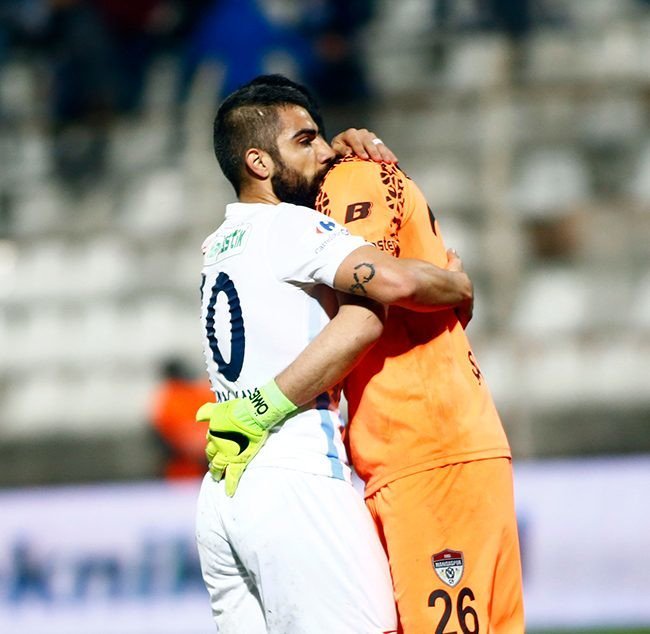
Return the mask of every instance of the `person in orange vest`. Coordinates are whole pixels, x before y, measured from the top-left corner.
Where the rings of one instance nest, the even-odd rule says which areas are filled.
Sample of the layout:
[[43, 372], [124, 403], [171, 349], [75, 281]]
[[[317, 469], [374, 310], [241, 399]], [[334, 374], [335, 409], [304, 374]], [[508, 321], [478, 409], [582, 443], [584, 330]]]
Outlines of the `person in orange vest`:
[[153, 395], [151, 414], [151, 424], [164, 448], [166, 456], [162, 471], [165, 479], [176, 479], [204, 476], [207, 466], [205, 455], [205, 431], [195, 424], [195, 413], [198, 407], [208, 400], [214, 401], [214, 397], [208, 381], [197, 379], [192, 371], [182, 359], [174, 357], [166, 360], [161, 366], [161, 383]]

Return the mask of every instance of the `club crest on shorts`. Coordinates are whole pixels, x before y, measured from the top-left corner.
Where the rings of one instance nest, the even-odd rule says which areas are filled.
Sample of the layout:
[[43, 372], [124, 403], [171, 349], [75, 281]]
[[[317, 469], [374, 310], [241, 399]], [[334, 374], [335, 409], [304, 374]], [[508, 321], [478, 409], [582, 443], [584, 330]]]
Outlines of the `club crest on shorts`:
[[455, 587], [459, 582], [462, 577], [464, 570], [464, 559], [463, 552], [446, 549], [438, 553], [432, 555], [432, 564], [435, 571], [439, 578], [446, 584], [451, 587]]

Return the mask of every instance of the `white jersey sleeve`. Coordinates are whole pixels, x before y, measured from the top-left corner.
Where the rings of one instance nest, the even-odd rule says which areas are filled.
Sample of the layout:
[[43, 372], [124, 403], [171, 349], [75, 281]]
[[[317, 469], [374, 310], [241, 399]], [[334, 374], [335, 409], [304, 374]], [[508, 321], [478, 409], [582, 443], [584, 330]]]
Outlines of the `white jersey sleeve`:
[[270, 227], [269, 245], [285, 245], [282, 251], [282, 256], [271, 260], [272, 267], [277, 279], [284, 282], [313, 283], [321, 283], [333, 287], [334, 277], [342, 261], [355, 249], [368, 244], [363, 238], [351, 235], [346, 228], [320, 213], [307, 208], [290, 205], [279, 205], [280, 209]]

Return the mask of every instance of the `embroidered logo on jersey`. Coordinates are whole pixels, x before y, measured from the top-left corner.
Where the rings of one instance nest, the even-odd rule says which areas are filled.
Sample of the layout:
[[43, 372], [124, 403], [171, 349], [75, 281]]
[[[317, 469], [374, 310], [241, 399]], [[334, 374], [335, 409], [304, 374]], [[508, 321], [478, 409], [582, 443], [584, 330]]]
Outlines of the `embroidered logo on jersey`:
[[347, 224], [356, 220], [363, 219], [369, 216], [372, 208], [372, 202], [366, 201], [368, 202], [359, 202], [348, 205], [346, 209], [345, 223]]
[[459, 582], [462, 577], [464, 569], [464, 559], [463, 552], [446, 549], [438, 553], [432, 555], [432, 564], [435, 571], [439, 578], [446, 584], [451, 587], [455, 587]]
[[332, 221], [322, 221], [317, 225], [316, 230], [317, 233], [330, 232], [333, 230], [336, 225], [336, 223]]
[[244, 224], [236, 227], [227, 233], [216, 235], [214, 240], [207, 248], [204, 261], [205, 265], [210, 265], [242, 252], [244, 250], [251, 226], [250, 224]]

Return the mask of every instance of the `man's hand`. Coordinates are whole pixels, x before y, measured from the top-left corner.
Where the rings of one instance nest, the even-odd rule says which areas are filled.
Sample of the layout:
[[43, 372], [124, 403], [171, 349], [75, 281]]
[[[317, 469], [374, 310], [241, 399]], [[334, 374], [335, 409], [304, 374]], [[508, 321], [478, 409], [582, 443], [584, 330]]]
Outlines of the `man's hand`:
[[354, 155], [364, 159], [370, 159], [377, 162], [397, 163], [397, 157], [374, 133], [364, 129], [349, 128], [335, 136], [332, 140], [331, 147], [339, 157]]
[[[456, 306], [454, 310], [459, 321], [464, 330], [471, 320], [473, 315], [473, 306], [474, 302], [473, 289], [472, 292], [472, 297], [463, 303]], [[447, 251], [448, 263], [446, 268], [451, 271], [460, 272], [464, 272], [462, 261], [454, 249], [448, 249]]]
[[297, 409], [295, 405], [285, 396], [273, 380], [262, 387], [255, 389], [251, 396], [232, 400], [221, 403], [207, 403], [200, 407], [196, 415], [196, 421], [210, 423], [207, 435], [206, 455], [212, 477], [218, 481], [225, 477], [227, 495], [233, 497], [243, 472], [264, 444], [271, 428]]
[[233, 497], [240, 479], [248, 465], [259, 451], [269, 435], [269, 431], [260, 427], [250, 415], [246, 400], [241, 398], [221, 403], [206, 403], [197, 411], [196, 421], [209, 423], [209, 429], [206, 437], [207, 443], [205, 451], [212, 477], [217, 481], [226, 478], [226, 495]]

